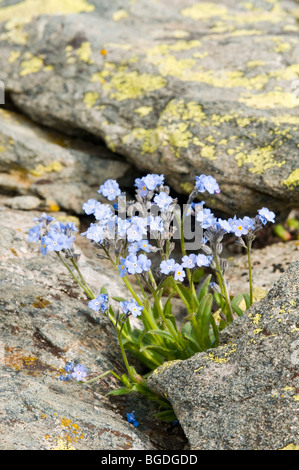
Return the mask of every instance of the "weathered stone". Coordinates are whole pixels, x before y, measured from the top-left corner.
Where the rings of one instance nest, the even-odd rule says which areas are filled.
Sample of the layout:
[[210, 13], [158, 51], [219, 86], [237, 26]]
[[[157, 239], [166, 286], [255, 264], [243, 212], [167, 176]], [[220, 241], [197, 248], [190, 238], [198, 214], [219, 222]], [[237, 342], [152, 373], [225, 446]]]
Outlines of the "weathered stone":
[[39, 196], [40, 201], [35, 197], [35, 204], [30, 204], [30, 199], [17, 199], [5, 201], [14, 208], [30, 210], [40, 206], [47, 210], [57, 210], [62, 209], [77, 213], [82, 213], [82, 203], [88, 199], [95, 197], [98, 188], [107, 178], [119, 179], [120, 183], [126, 185], [131, 185], [134, 178], [134, 173], [128, 163], [121, 161], [117, 161], [117, 156], [107, 149], [103, 145], [87, 144], [82, 140], [68, 137], [57, 132], [39, 128], [36, 124], [16, 113], [0, 109], [0, 187], [2, 191]]
[[7, 199], [5, 203], [5, 205], [12, 208], [12, 209], [21, 210], [32, 210], [36, 209], [40, 206], [42, 201], [38, 198], [35, 196], [15, 196], [17, 197]]
[[15, 104], [38, 122], [72, 133], [83, 130], [103, 139], [110, 148], [126, 157], [142, 170], [165, 173], [168, 181], [178, 192], [188, 192], [196, 174], [212, 172], [218, 179], [223, 191], [217, 200], [209, 200], [210, 204], [228, 213], [255, 213], [257, 208], [266, 205], [277, 211], [286, 211], [299, 203], [298, 166], [298, 147], [299, 101], [291, 86], [299, 77], [298, 53], [299, 49], [297, 16], [298, 5], [292, 1], [269, 0], [206, 2], [182, 0], [170, 4], [168, 0], [152, 1], [143, 0], [114, 2], [99, 0], [54, 1], [6, 0], [0, 6], [0, 77]]
[[[253, 286], [257, 296], [258, 301], [260, 296], [265, 296], [275, 283], [280, 277], [282, 273], [286, 271], [291, 262], [299, 258], [299, 245], [298, 241], [293, 240], [288, 242], [275, 243], [262, 249], [253, 249], [251, 256], [252, 268]], [[229, 265], [226, 274], [226, 278], [230, 285], [232, 294], [236, 295], [241, 292], [249, 292], [248, 262], [247, 255], [233, 256], [228, 259]]]
[[167, 363], [148, 378], [148, 385], [158, 392], [168, 397], [189, 440], [192, 449], [235, 450], [276, 450], [286, 448], [298, 448], [299, 442], [298, 402], [299, 374], [298, 348], [299, 344], [298, 313], [299, 261], [295, 261], [288, 269], [270, 291], [266, 298], [257, 303], [231, 326], [224, 331], [219, 347], [196, 355], [188, 360]]
[[[82, 294], [63, 267], [53, 256], [42, 257], [36, 244], [27, 244], [28, 229], [32, 224], [32, 214], [0, 207], [1, 244], [0, 249], [0, 363], [1, 372], [0, 399], [0, 448], [17, 450], [69, 448], [97, 450], [104, 449], [153, 449], [153, 445], [147, 436], [131, 425], [118, 412], [104, 395], [119, 385], [112, 376], [89, 387], [74, 383], [61, 383], [59, 377], [68, 361], [84, 364], [91, 378], [111, 369], [121, 374], [125, 372], [114, 333], [105, 319], [88, 309], [86, 296]], [[114, 275], [102, 261], [95, 272], [82, 256], [82, 271], [90, 274], [95, 290], [105, 285], [112, 294], [121, 295], [122, 291], [114, 281]], [[125, 412], [133, 411], [125, 406]]]

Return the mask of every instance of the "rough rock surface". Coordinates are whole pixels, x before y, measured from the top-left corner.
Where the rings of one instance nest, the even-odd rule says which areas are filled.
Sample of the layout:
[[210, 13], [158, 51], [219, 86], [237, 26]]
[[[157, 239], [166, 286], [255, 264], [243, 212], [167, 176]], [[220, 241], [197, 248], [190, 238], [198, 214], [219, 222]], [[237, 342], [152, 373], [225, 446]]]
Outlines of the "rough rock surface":
[[286, 211], [299, 203], [298, 166], [298, 148], [299, 100], [291, 86], [299, 77], [298, 4], [290, 0], [255, 0], [247, 3], [234, 0], [213, 1], [175, 0], [125, 0], [112, 2], [107, 0], [50, 0], [2, 0], [0, 8], [0, 75], [13, 102], [24, 112], [40, 123], [73, 133], [83, 130], [104, 140], [108, 146], [136, 164], [140, 169], [164, 173], [169, 183], [179, 192], [188, 192], [196, 174], [211, 173], [217, 176], [222, 188], [221, 196], [210, 203], [228, 213], [255, 213], [258, 206], [265, 205], [276, 211]]
[[78, 214], [82, 212], [82, 205], [85, 200], [96, 197], [99, 185], [109, 178], [118, 179], [123, 186], [131, 185], [135, 174], [128, 163], [121, 161], [117, 161], [117, 156], [102, 145], [87, 144], [82, 140], [68, 137], [59, 133], [40, 128], [34, 123], [16, 113], [0, 109], [0, 188], [1, 192], [21, 195], [6, 201], [6, 204], [15, 209], [31, 210], [39, 207], [45, 209], [59, 210], [60, 208]]
[[[299, 259], [299, 241], [291, 240], [293, 241], [276, 243], [267, 246], [261, 249], [253, 249], [251, 257], [252, 265], [253, 286], [256, 293], [259, 295], [265, 296], [274, 284], [287, 269], [291, 262]], [[226, 277], [232, 290], [232, 294], [236, 295], [241, 292], [249, 292], [248, 264], [247, 255], [238, 256], [228, 257], [229, 266], [226, 272]]]
[[196, 355], [188, 360], [167, 363], [159, 369], [148, 380], [148, 384], [160, 394], [165, 394], [171, 402], [190, 443], [191, 449], [234, 450], [259, 450], [298, 449], [299, 443], [299, 422], [298, 418], [299, 382], [299, 331], [298, 314], [299, 260], [292, 264], [270, 291], [267, 297], [252, 306], [250, 310], [232, 326], [224, 330], [220, 347]]
[[[125, 414], [132, 411], [128, 404], [124, 404], [123, 416], [104, 395], [113, 388], [119, 386], [111, 376], [88, 387], [75, 383], [60, 382], [59, 377], [67, 361], [84, 364], [89, 372], [88, 378], [96, 376], [107, 370], [112, 369], [119, 373], [124, 373], [123, 367], [115, 337], [108, 323], [87, 308], [87, 299], [71, 280], [69, 275], [53, 256], [42, 257], [36, 244], [27, 244], [28, 229], [32, 224], [32, 214], [19, 211], [12, 211], [0, 205], [1, 244], [0, 249], [0, 366], [1, 372], [0, 395], [0, 448], [17, 450], [60, 449], [87, 449], [91, 450], [112, 449], [149, 449], [156, 448], [143, 430], [145, 426], [140, 425], [140, 430], [126, 422]], [[96, 273], [82, 257], [82, 270], [92, 279], [95, 290], [104, 285], [115, 295], [123, 294], [113, 273], [101, 263]]]

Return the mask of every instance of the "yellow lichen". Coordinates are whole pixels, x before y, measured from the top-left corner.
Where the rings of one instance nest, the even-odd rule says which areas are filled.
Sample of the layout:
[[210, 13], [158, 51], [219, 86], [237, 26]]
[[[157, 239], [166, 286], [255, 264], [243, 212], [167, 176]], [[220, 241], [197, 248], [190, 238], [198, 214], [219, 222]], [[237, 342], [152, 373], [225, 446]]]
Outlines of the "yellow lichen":
[[299, 183], [299, 169], [295, 169], [284, 181], [280, 184], [288, 186], [290, 188], [297, 186]]
[[218, 5], [215, 3], [201, 2], [203, 3], [195, 4], [190, 7], [185, 8], [180, 12], [183, 16], [191, 18], [196, 21], [198, 20], [207, 19], [219, 16], [225, 15], [227, 12], [227, 8], [223, 5]]
[[267, 63], [265, 61], [257, 60], [251, 60], [253, 61], [248, 61], [246, 65], [247, 65], [247, 67], [251, 68], [260, 67], [258, 66], [263, 66]]
[[56, 451], [61, 450], [65, 451], [66, 450], [76, 450], [76, 448], [72, 446], [69, 442], [66, 437], [64, 438], [58, 437], [57, 439], [57, 443], [54, 448], [53, 446], [51, 449]]
[[151, 113], [153, 110], [154, 109], [150, 106], [143, 106], [138, 108], [134, 111], [137, 113], [142, 117], [144, 117]]
[[269, 145], [265, 147], [259, 147], [255, 149], [249, 153], [243, 152], [239, 152], [235, 155], [235, 159], [239, 167], [241, 167], [246, 164], [253, 165], [249, 169], [250, 173], [261, 174], [267, 170], [271, 168], [276, 167], [281, 168], [286, 162], [284, 161], [280, 162], [274, 161], [273, 148]]
[[38, 165], [33, 169], [28, 172], [34, 176], [38, 177], [42, 176], [46, 173], [53, 172], [60, 172], [63, 168], [63, 167], [60, 162], [56, 161], [53, 161], [52, 163], [46, 166], [40, 164]]
[[281, 107], [282, 108], [294, 108], [299, 106], [299, 99], [296, 98], [294, 94], [289, 92], [274, 91], [271, 92], [256, 94], [245, 95], [239, 99], [239, 101], [246, 104], [247, 106], [258, 109], [272, 109]]
[[41, 15], [70, 14], [84, 12], [90, 12], [94, 10], [95, 6], [90, 4], [85, 0], [26, 0], [16, 4], [4, 7], [0, 7], [0, 22], [12, 20], [11, 19], [20, 19], [24, 21], [29, 22], [33, 17]]
[[289, 444], [283, 448], [282, 448], [278, 450], [283, 450], [287, 451], [292, 450], [299, 450], [299, 445], [295, 445], [294, 443], [291, 443]]
[[253, 323], [257, 325], [259, 324], [261, 318], [261, 314], [256, 314], [253, 319]]
[[119, 10], [113, 14], [113, 20], [117, 22], [122, 20], [128, 18], [129, 15], [128, 12], [123, 9], [121, 9]]
[[13, 63], [20, 57], [21, 53], [20, 51], [11, 51], [10, 56], [8, 61], [9, 63]]
[[86, 107], [87, 108], [89, 109], [93, 107], [98, 99], [99, 98], [99, 94], [95, 92], [88, 92], [86, 93], [85, 93], [83, 101]]
[[76, 54], [79, 58], [82, 61], [86, 63], [91, 64], [93, 63], [93, 61], [90, 56], [91, 56], [92, 52], [91, 45], [89, 42], [83, 42], [80, 47], [76, 50]]
[[[166, 85], [166, 81], [163, 77], [147, 74], [146, 73], [140, 74], [136, 71], [129, 71], [126, 66], [120, 67], [115, 72], [111, 66], [106, 62], [104, 71], [95, 73], [91, 78], [92, 82], [100, 81], [104, 90], [109, 94], [109, 97], [121, 101], [128, 99], [132, 99], [139, 98], [149, 92], [157, 90], [164, 87]], [[111, 81], [108, 81], [109, 77]]]

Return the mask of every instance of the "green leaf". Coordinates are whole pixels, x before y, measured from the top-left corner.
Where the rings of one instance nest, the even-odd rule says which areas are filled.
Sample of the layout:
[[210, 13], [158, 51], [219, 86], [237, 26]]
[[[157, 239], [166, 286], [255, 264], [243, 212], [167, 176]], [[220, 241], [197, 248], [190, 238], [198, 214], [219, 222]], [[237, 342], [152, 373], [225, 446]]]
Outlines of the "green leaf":
[[111, 391], [106, 394], [106, 396], [114, 395], [114, 396], [118, 395], [122, 395], [131, 393], [132, 391], [132, 390], [125, 387], [121, 387], [119, 388]]
[[179, 345], [177, 342], [170, 333], [167, 332], [162, 330], [149, 330], [148, 333], [153, 335], [157, 335], [161, 336], [171, 342], [171, 343]]
[[208, 275], [203, 283], [200, 287], [201, 288], [197, 291], [198, 293], [198, 301], [200, 302], [204, 296], [208, 293], [209, 289], [209, 287], [212, 275]]
[[126, 374], [123, 374], [121, 378], [122, 383], [127, 387], [131, 387], [131, 384]]
[[191, 309], [192, 305], [192, 295], [190, 289], [183, 285], [179, 283], [177, 283], [177, 287], [179, 291], [180, 291], [182, 296], [184, 297], [188, 304], [190, 309]]
[[101, 287], [100, 293], [103, 294], [109, 295], [108, 294], [108, 292], [106, 288], [105, 287]]
[[183, 333], [183, 338], [187, 340], [189, 344], [188, 344], [191, 349], [196, 353], [197, 352], [202, 352], [202, 350], [194, 338], [186, 333]]
[[161, 421], [168, 423], [170, 423], [176, 420], [177, 420], [176, 416], [173, 410], [165, 410], [167, 411], [160, 412], [154, 415], [155, 417]]
[[202, 299], [199, 306], [196, 316], [197, 323], [199, 327], [200, 331], [200, 345], [204, 350], [208, 349], [211, 345], [210, 331], [210, 327], [212, 320], [212, 315], [211, 310], [212, 306], [213, 298], [212, 294], [206, 294]]
[[112, 297], [112, 299], [118, 302], [123, 302], [127, 300], [127, 299], [122, 298], [124, 297], [119, 297], [115, 296], [117, 297]]
[[202, 268], [198, 268], [193, 274], [193, 279], [194, 283], [198, 284], [199, 283], [201, 278], [204, 277], [204, 273], [205, 274], [203, 269]]
[[157, 353], [167, 360], [172, 360], [181, 358], [180, 352], [177, 348], [175, 349], [170, 349], [166, 347], [162, 347], [155, 345], [150, 345], [143, 347], [139, 352], [150, 351], [148, 350], [153, 351]]

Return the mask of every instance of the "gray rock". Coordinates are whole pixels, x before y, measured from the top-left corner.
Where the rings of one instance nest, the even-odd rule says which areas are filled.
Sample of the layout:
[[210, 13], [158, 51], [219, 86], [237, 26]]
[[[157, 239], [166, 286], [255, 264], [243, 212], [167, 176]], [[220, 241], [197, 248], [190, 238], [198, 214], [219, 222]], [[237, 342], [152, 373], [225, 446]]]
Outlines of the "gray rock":
[[117, 156], [102, 145], [87, 144], [81, 139], [70, 138], [56, 132], [40, 128], [34, 123], [16, 113], [0, 109], [0, 191], [25, 195], [27, 196], [8, 200], [6, 204], [15, 209], [31, 210], [39, 207], [56, 211], [61, 208], [78, 214], [83, 213], [81, 204], [90, 198], [96, 198], [99, 185], [109, 178], [118, 179], [122, 185], [132, 184], [134, 173], [128, 163], [117, 160]]
[[223, 190], [218, 199], [210, 198], [208, 203], [228, 213], [254, 214], [259, 206], [268, 206], [273, 210], [283, 212], [299, 204], [298, 168], [298, 143], [299, 103], [292, 85], [299, 77], [298, 53], [299, 49], [298, 28], [296, 17], [297, 4], [292, 1], [256, 0], [249, 2], [230, 1], [193, 3], [188, 0], [149, 2], [145, 0], [113, 2], [106, 0], [77, 0], [73, 2], [36, 2], [34, 10], [30, 1], [6, 0], [0, 6], [0, 75], [12, 100], [21, 110], [40, 123], [74, 134], [85, 131], [104, 140], [108, 147], [124, 156], [142, 170], [165, 173], [168, 181], [178, 192], [188, 193], [197, 173], [207, 173], [216, 176]]
[[[145, 427], [140, 425], [141, 431], [125, 421], [125, 413], [132, 411], [132, 399], [129, 406], [124, 402], [124, 418], [114, 404], [105, 397], [106, 392], [121, 385], [111, 375], [91, 386], [59, 381], [59, 375], [64, 372], [65, 363], [70, 361], [86, 365], [89, 379], [111, 369], [120, 374], [125, 372], [116, 340], [110, 324], [102, 317], [93, 313], [87, 306], [87, 299], [72, 281], [69, 275], [53, 256], [42, 257], [36, 244], [27, 244], [28, 229], [32, 224], [32, 217], [39, 214], [11, 210], [0, 205], [1, 244], [0, 249], [0, 367], [1, 371], [0, 398], [0, 450], [76, 449], [80, 450], [131, 449], [143, 450], [157, 448], [143, 431]], [[116, 278], [106, 264], [99, 263], [96, 271], [89, 265], [87, 259], [82, 256], [82, 270], [91, 276], [96, 293], [104, 284], [112, 294], [123, 295]]]
[[[286, 271], [291, 262], [299, 258], [299, 245], [298, 241], [292, 240], [293, 241], [276, 243], [267, 246], [261, 249], [253, 249], [251, 257], [252, 265], [253, 287], [256, 296], [256, 300], [259, 300], [267, 294], [274, 284], [280, 277], [282, 273]], [[236, 295], [241, 292], [249, 292], [248, 264], [247, 255], [238, 255], [228, 257], [229, 265], [225, 275], [230, 285], [232, 295]]]
[[16, 197], [7, 199], [5, 203], [5, 205], [12, 208], [12, 209], [21, 210], [32, 210], [36, 209], [40, 206], [42, 201], [38, 198], [34, 196], [18, 196]]
[[266, 297], [256, 304], [230, 327], [224, 330], [219, 347], [196, 355], [188, 360], [167, 363], [150, 376], [148, 383], [155, 391], [168, 397], [189, 440], [191, 449], [210, 450], [264, 450], [299, 449], [298, 390], [299, 361], [298, 357], [299, 345], [298, 313], [299, 261], [293, 262]]

